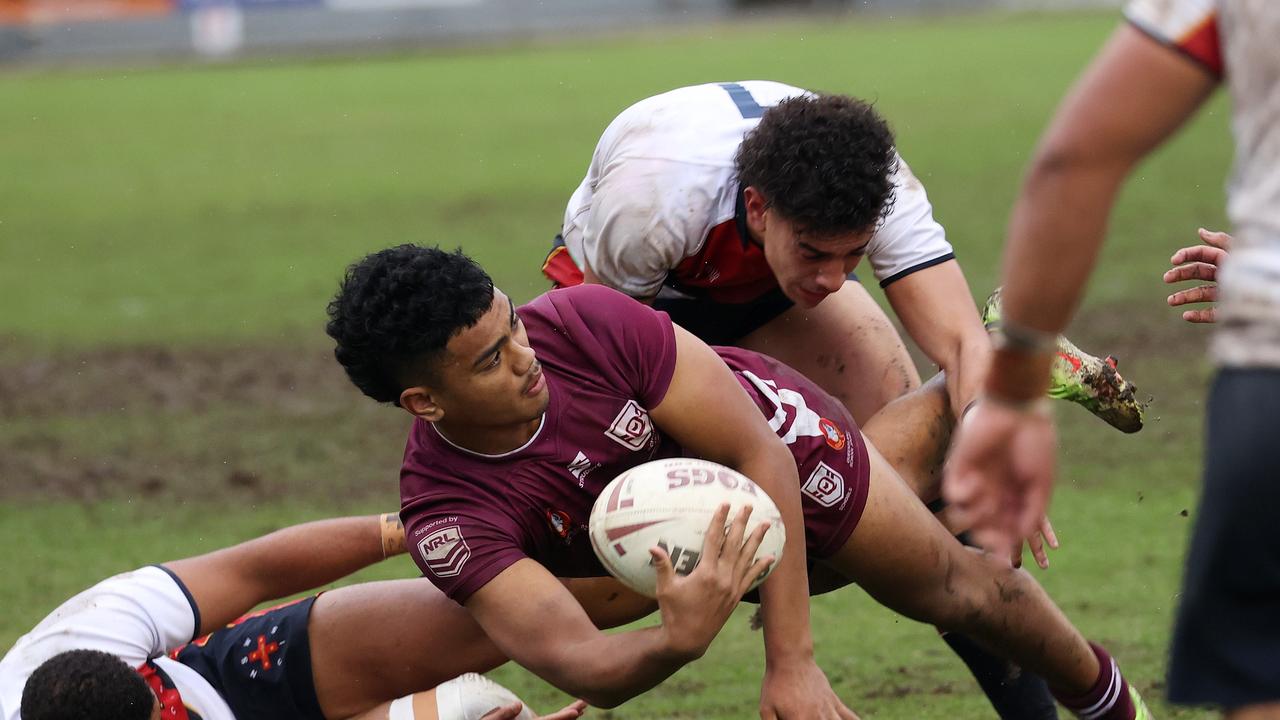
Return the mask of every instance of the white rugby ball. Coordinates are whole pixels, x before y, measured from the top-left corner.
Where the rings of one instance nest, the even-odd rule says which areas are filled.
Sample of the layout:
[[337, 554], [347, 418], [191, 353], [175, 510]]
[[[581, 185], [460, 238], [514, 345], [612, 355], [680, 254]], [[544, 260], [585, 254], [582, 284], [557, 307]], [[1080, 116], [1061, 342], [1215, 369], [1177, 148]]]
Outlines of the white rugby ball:
[[696, 567], [701, 557], [706, 531], [716, 509], [727, 502], [731, 507], [726, 523], [731, 522], [742, 506], [751, 505], [753, 510], [748, 526], [748, 532], [764, 520], [770, 522], [770, 526], [756, 554], [756, 558], [772, 554], [776, 561], [751, 587], [763, 581], [781, 557], [785, 541], [785, 531], [779, 511], [766, 492], [744, 475], [717, 463], [693, 458], [675, 458], [649, 462], [627, 470], [608, 484], [594, 505], [589, 519], [589, 533], [596, 554], [606, 569], [629, 588], [650, 598], [656, 595], [656, 572], [649, 549], [658, 545], [666, 550], [677, 573], [687, 575]]

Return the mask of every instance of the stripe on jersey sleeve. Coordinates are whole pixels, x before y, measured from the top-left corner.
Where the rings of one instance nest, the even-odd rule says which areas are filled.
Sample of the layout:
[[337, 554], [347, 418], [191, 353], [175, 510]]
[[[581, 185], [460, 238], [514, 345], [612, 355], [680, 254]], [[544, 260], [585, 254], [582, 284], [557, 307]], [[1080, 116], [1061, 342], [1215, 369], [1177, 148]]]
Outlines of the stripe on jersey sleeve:
[[174, 572], [164, 565], [156, 564], [152, 566], [164, 572], [169, 576], [182, 592], [186, 598], [192, 611], [194, 619], [194, 623], [193, 636], [191, 640], [201, 637], [200, 631], [202, 624], [200, 610], [193, 596], [183, 581]]
[[879, 282], [880, 288], [885, 288], [891, 284], [907, 276], [919, 271], [938, 265], [947, 261], [955, 259], [955, 254], [952, 252], [917, 264], [900, 271]]

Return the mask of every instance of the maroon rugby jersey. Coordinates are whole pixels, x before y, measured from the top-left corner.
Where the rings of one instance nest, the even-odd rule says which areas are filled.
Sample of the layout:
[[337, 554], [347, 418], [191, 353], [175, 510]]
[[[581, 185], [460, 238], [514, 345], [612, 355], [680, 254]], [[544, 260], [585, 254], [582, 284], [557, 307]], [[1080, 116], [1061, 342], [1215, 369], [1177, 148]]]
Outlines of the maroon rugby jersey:
[[[402, 514], [411, 554], [425, 576], [460, 604], [508, 566], [528, 556], [561, 577], [586, 577], [606, 574], [592, 550], [585, 523], [596, 498], [615, 475], [649, 460], [682, 455], [682, 449], [653, 426], [647, 411], [662, 402], [675, 369], [675, 330], [667, 316], [615, 291], [596, 284], [553, 291], [518, 309], [546, 378], [551, 399], [536, 434], [522, 447], [497, 456], [474, 453], [448, 442], [431, 423], [417, 419], [410, 433], [401, 473]], [[836, 551], [852, 531], [865, 503], [868, 471], [865, 445], [843, 406], [791, 369], [763, 355], [735, 348], [716, 349], [797, 459], [802, 489], [808, 551], [819, 557]]]

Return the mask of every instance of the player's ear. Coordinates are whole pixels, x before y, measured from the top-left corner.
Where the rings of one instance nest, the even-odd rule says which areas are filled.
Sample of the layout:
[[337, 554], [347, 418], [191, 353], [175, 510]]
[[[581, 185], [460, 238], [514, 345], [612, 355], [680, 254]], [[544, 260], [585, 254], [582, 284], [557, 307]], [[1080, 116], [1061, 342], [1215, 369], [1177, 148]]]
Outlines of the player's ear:
[[423, 386], [416, 386], [405, 389], [399, 398], [400, 406], [412, 415], [419, 417], [430, 422], [438, 422], [444, 415], [443, 409], [436, 401], [430, 388]]
[[765, 228], [765, 211], [769, 208], [769, 203], [762, 192], [753, 186], [748, 186], [743, 189], [743, 197], [747, 224], [750, 229], [756, 232], [763, 232]]

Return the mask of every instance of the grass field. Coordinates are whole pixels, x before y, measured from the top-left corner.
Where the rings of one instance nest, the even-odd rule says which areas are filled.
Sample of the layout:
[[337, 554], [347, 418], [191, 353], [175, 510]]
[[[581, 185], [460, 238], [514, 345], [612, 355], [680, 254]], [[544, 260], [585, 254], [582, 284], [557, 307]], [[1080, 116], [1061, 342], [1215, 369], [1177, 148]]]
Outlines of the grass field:
[[[464, 247], [518, 300], [543, 290], [537, 267], [604, 124], [632, 100], [672, 87], [706, 81], [766, 78], [873, 98], [897, 131], [900, 150], [926, 185], [977, 294], [995, 282], [1002, 230], [1027, 154], [1061, 94], [1117, 21], [1107, 14], [788, 21], [475, 53], [137, 70], [21, 71], [0, 78], [0, 300], [0, 609], [0, 648], [5, 648], [63, 598], [113, 572], [214, 548], [288, 523], [328, 515], [393, 509], [406, 418], [359, 398], [332, 361], [322, 329], [324, 307], [344, 266], [369, 249], [409, 241]], [[1165, 305], [1161, 274], [1173, 249], [1192, 240], [1196, 225], [1222, 226], [1222, 184], [1230, 154], [1224, 101], [1220, 97], [1169, 147], [1139, 169], [1115, 215], [1111, 240], [1073, 334], [1081, 344], [1118, 354], [1127, 373], [1155, 398], [1148, 429], [1122, 437], [1073, 408], [1061, 409], [1062, 475], [1053, 516], [1064, 545], [1041, 580], [1086, 633], [1110, 646], [1161, 717], [1196, 718], [1206, 713], [1164, 708], [1159, 690], [1186, 534], [1194, 517], [1205, 379], [1204, 329], [1183, 325]], [[929, 628], [896, 618], [850, 589], [814, 600], [819, 659], [849, 706], [871, 718], [975, 718], [990, 715], [969, 677]], [[703, 659], [646, 696], [597, 717], [727, 719], [753, 716], [762, 666], [760, 642], [742, 611]], [[560, 701], [558, 693], [516, 667], [496, 674], [541, 709]], [[414, 575], [412, 563], [401, 559], [364, 573], [364, 578]]]

